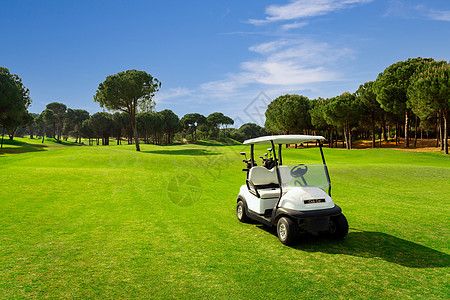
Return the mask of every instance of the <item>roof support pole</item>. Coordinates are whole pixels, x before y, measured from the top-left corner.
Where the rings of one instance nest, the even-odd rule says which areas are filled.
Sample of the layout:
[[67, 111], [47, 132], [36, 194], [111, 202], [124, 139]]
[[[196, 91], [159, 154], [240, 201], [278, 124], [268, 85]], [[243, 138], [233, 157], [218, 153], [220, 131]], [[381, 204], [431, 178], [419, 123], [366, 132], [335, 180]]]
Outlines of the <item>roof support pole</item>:
[[282, 144], [277, 145], [279, 146], [278, 149], [279, 163], [279, 165], [282, 165], [282, 157], [281, 152], [282, 148]]
[[250, 154], [251, 166], [254, 167], [254, 144], [251, 144], [251, 152]]
[[322, 145], [321, 141], [319, 139], [319, 146], [322, 159], [324, 165], [325, 171], [326, 176], [329, 183], [328, 193], [331, 198], [331, 182], [330, 178], [326, 164], [323, 152]]

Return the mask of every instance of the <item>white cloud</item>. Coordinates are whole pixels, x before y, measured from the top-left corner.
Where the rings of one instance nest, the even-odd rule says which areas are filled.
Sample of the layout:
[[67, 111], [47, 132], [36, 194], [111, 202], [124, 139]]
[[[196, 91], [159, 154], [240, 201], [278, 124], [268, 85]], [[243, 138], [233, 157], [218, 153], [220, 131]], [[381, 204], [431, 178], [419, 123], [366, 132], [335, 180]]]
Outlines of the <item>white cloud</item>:
[[[257, 44], [248, 49], [254, 53], [255, 58], [242, 62], [236, 72], [225, 74], [221, 79], [206, 82], [191, 90], [179, 88], [169, 90], [161, 96], [166, 106], [173, 106], [174, 111], [180, 107], [180, 103], [189, 103], [189, 109], [177, 112], [181, 115], [194, 110], [206, 115], [216, 111], [221, 111], [235, 119], [237, 123], [254, 122], [263, 125], [263, 114], [257, 118], [253, 115], [254, 105], [263, 113], [262, 107], [280, 95], [288, 93], [297, 93], [313, 97], [320, 96], [335, 95], [336, 90], [340, 91], [342, 81], [347, 80], [340, 70], [347, 62], [353, 58], [353, 50], [346, 48], [338, 47], [329, 43], [310, 40], [279, 39], [275, 41]], [[256, 101], [261, 92], [268, 96], [262, 100], [266, 102]]]
[[291, 42], [287, 40], [275, 40], [277, 41], [273, 41], [264, 43], [250, 47], [249, 50], [260, 54], [267, 54], [278, 50], [290, 44]]
[[388, 7], [386, 13], [382, 16], [386, 17], [390, 16], [393, 17], [397, 17], [407, 19], [420, 18], [424, 18], [439, 21], [450, 21], [450, 10], [437, 9], [429, 8], [423, 5], [417, 5], [415, 6], [403, 1], [397, 0], [392, 0], [388, 2]]
[[293, 23], [281, 25], [281, 29], [285, 31], [292, 29], [301, 28], [306, 26], [307, 24], [308, 26], [308, 22], [295, 22]]
[[351, 49], [344, 48], [340, 49], [323, 42], [288, 40], [278, 40], [253, 46], [248, 49], [259, 54], [263, 57], [262, 58], [241, 63], [241, 71], [234, 74], [228, 74], [226, 79], [206, 83], [201, 86], [201, 89], [216, 95], [221, 95], [233, 93], [237, 90], [253, 84], [259, 84], [267, 87], [274, 86], [295, 86], [298, 88], [313, 83], [332, 81], [338, 80], [340, 74], [333, 67], [340, 59], [349, 58], [353, 52]]
[[273, 22], [293, 20], [298, 19], [317, 16], [324, 15], [333, 11], [345, 8], [357, 4], [365, 4], [374, 0], [291, 0], [290, 4], [282, 5], [271, 5], [266, 8], [266, 13], [268, 16], [264, 19], [252, 19], [247, 22], [256, 25], [260, 25]]
[[416, 6], [415, 9], [421, 13], [421, 14], [430, 19], [440, 21], [450, 21], [450, 10], [443, 10], [429, 9], [423, 6]]

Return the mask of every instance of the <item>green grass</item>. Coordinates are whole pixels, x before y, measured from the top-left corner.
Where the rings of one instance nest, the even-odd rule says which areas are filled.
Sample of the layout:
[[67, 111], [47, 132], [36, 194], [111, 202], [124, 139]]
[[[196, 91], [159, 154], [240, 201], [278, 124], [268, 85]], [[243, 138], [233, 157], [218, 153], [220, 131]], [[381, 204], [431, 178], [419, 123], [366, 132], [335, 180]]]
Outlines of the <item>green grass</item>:
[[[298, 298], [449, 299], [448, 287], [450, 256], [449, 230], [450, 158], [440, 153], [410, 152], [385, 149], [355, 150], [325, 149], [333, 187], [333, 200], [342, 207], [350, 225], [350, 232], [344, 241], [333, 241], [316, 237], [307, 237], [294, 247], [283, 246], [272, 230], [257, 224], [241, 224], [235, 218], [236, 195], [245, 178], [239, 152], [248, 150], [244, 145], [222, 146], [213, 144], [164, 146], [142, 145], [142, 153], [135, 152], [134, 145], [91, 147], [69, 147], [48, 141], [44, 147], [30, 145], [30, 139], [20, 139], [0, 152], [0, 298], [56, 298], [210, 298], [243, 299]], [[317, 149], [286, 149], [285, 163], [320, 162]], [[264, 147], [257, 147], [257, 156], [265, 152]], [[9, 151], [13, 148], [35, 150], [31, 151]]]

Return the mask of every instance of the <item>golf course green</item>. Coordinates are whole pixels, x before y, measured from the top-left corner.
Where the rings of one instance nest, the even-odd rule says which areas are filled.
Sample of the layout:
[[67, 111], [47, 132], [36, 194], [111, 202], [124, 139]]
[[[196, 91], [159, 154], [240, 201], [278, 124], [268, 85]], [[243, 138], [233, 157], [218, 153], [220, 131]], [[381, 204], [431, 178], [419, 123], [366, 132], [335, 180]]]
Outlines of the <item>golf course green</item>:
[[[249, 151], [244, 145], [224, 146], [215, 144], [159, 146], [141, 145], [141, 152], [135, 152], [135, 145], [109, 146], [74, 146], [17, 138], [15, 142], [8, 142], [0, 152], [0, 298], [152, 298], [287, 299], [302, 298], [445, 299], [449, 298], [450, 242], [449, 236], [450, 214], [450, 157], [438, 152], [409, 152], [392, 149], [370, 149], [364, 150], [324, 149], [331, 177], [333, 201], [342, 208], [349, 222], [350, 232], [344, 240], [337, 241], [315, 236], [304, 236], [295, 247], [287, 247], [280, 243], [274, 230], [255, 223], [245, 224], [236, 220], [236, 199], [240, 186], [246, 183], [240, 151]], [[320, 154], [317, 148], [299, 149], [284, 149], [284, 164], [320, 163]], [[257, 158], [265, 152], [265, 148], [256, 146]]]

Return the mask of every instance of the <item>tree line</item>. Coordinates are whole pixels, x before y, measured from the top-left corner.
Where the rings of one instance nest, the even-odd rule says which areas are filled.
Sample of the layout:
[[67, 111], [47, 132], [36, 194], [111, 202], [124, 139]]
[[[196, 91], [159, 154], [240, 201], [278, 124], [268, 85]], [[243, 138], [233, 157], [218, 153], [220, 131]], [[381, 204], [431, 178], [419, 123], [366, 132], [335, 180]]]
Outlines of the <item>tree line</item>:
[[266, 120], [264, 128], [252, 123], [243, 124], [239, 129], [227, 127], [235, 124], [233, 119], [218, 112], [205, 116], [198, 113], [191, 113], [179, 118], [172, 110], [155, 111], [153, 98], [161, 86], [160, 81], [144, 71], [129, 70], [108, 76], [99, 86], [93, 98], [103, 108], [111, 112], [101, 112], [91, 115], [85, 110], [68, 108], [64, 103], [50, 102], [41, 114], [31, 114], [27, 110], [31, 102], [28, 89], [24, 87], [20, 78], [5, 68], [0, 67], [0, 124], [2, 131], [2, 145], [5, 130], [11, 140], [18, 129], [21, 134], [26, 130], [32, 139], [37, 133], [44, 140], [46, 135], [53, 137], [58, 141], [73, 135], [79, 144], [84, 137], [92, 144], [108, 145], [110, 136], [116, 138], [119, 145], [123, 138], [136, 145], [136, 150], [140, 151], [139, 142], [140, 138], [146, 143], [171, 144], [176, 134], [180, 138], [195, 142], [199, 139], [230, 137], [239, 141], [269, 133], [284, 134], [321, 132], [328, 138], [330, 148], [336, 145], [339, 137], [343, 139], [346, 148], [351, 149], [353, 140], [371, 138], [374, 148], [376, 135], [386, 141], [393, 137], [398, 144], [398, 137], [404, 137], [404, 147], [409, 147], [412, 124], [416, 144], [418, 130], [433, 133], [442, 149], [448, 155], [448, 115], [450, 96], [450, 68], [448, 62], [419, 57], [395, 63], [385, 69], [375, 80], [364, 83], [353, 93], [346, 92], [336, 97], [311, 99], [301, 95], [283, 95], [272, 101], [265, 112]]
[[[58, 142], [63, 140], [67, 141], [69, 137], [75, 138], [75, 143], [83, 143], [84, 138], [89, 145], [109, 145], [110, 138], [114, 138], [118, 146], [125, 140], [129, 144], [135, 143], [134, 136], [134, 130], [131, 124], [129, 114], [125, 112], [110, 113], [106, 112], [100, 112], [90, 115], [87, 110], [69, 108], [63, 103], [53, 102], [48, 104], [40, 114], [30, 113], [31, 121], [10, 131], [9, 139], [13, 139], [14, 135], [19, 136], [29, 135], [31, 139], [39, 138], [44, 142], [46, 137], [54, 138]], [[235, 136], [234, 130], [228, 130], [226, 126], [234, 124], [233, 120], [219, 112], [212, 113], [206, 117], [197, 113], [187, 114], [180, 119], [172, 110], [167, 109], [160, 111], [150, 111], [136, 114], [136, 123], [138, 136], [145, 144], [172, 144], [175, 135], [195, 143], [199, 139], [210, 139], [228, 136]], [[247, 125], [242, 127], [245, 131]]]
[[319, 98], [311, 100], [301, 95], [284, 95], [277, 98], [269, 104], [265, 114], [266, 118], [265, 129], [272, 133], [283, 134], [322, 132], [327, 138], [331, 148], [336, 143], [339, 135], [343, 140], [347, 149], [352, 149], [352, 141], [356, 138], [372, 138], [372, 147], [375, 147], [375, 139], [377, 135], [386, 141], [393, 137], [397, 145], [399, 136], [404, 138], [404, 147], [410, 147], [411, 132], [414, 132], [414, 147], [418, 137], [418, 131], [427, 133], [432, 132], [442, 150], [448, 155], [448, 113], [450, 105], [450, 67], [448, 62], [419, 57], [395, 63], [388, 67], [373, 81], [365, 82], [353, 93], [347, 92], [331, 98]]
[[[2, 131], [2, 147], [5, 130], [11, 140], [17, 135], [29, 134], [31, 139], [38, 135], [44, 143], [46, 137], [51, 137], [59, 141], [74, 137], [76, 143], [82, 143], [82, 138], [88, 139], [88, 144], [109, 145], [109, 137], [115, 137], [117, 144], [121, 144], [124, 137], [129, 144], [134, 143], [139, 151], [139, 138], [143, 139], [144, 143], [165, 144], [171, 144], [175, 135], [180, 133], [180, 137], [196, 142], [198, 137], [203, 139], [225, 137], [229, 131], [227, 127], [234, 124], [234, 120], [220, 112], [215, 112], [207, 116], [196, 113], [187, 114], [180, 119], [173, 111], [166, 109], [158, 112], [154, 111], [155, 104], [152, 98], [161, 85], [159, 81], [143, 71], [130, 70], [109, 76], [99, 87], [94, 97], [94, 101], [99, 102], [101, 107], [114, 111], [113, 113], [101, 112], [90, 115], [87, 110], [67, 108], [64, 103], [56, 102], [49, 103], [40, 114], [29, 113], [27, 109], [31, 103], [28, 89], [24, 87], [19, 76], [10, 73], [8, 69], [0, 68], [0, 124]], [[245, 136], [238, 130], [233, 130], [230, 134]]]

